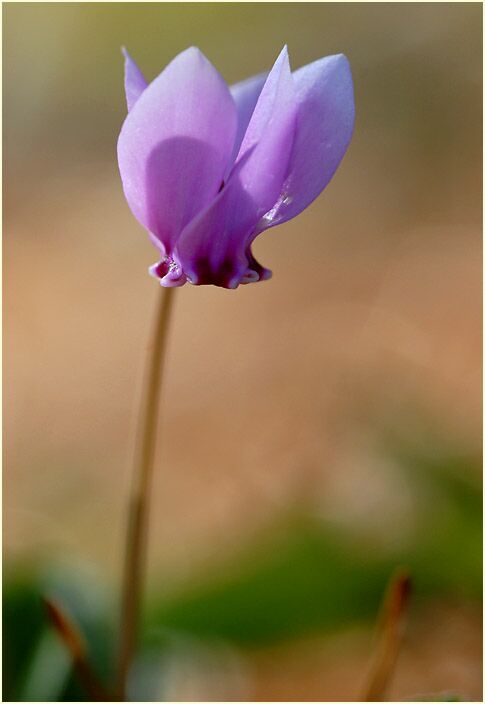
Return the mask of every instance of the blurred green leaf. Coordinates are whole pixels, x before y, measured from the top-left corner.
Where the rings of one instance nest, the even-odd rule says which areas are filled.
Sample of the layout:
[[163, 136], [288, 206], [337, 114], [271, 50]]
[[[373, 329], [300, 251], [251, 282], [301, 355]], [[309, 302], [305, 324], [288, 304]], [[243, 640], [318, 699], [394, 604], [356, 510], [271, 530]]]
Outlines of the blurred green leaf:
[[287, 524], [280, 527], [270, 539], [264, 536], [264, 546], [254, 544], [238, 557], [237, 562], [223, 567], [199, 585], [192, 585], [182, 592], [154, 606], [149, 618], [150, 624], [193, 633], [199, 636], [222, 638], [244, 644], [259, 644], [293, 636], [304, 631], [330, 628], [374, 615], [390, 571], [388, 562], [360, 554], [340, 537], [305, 517], [294, 517]]
[[437, 594], [459, 596], [480, 600], [482, 585], [482, 513], [480, 484], [474, 480], [478, 458], [437, 451], [431, 454], [394, 447], [391, 451], [415, 491], [417, 529], [411, 539], [392, 554], [381, 555], [373, 546], [361, 547], [354, 536], [344, 536], [331, 527], [308, 516], [290, 515], [228, 564], [221, 565], [208, 575], [177, 593], [154, 604], [149, 619], [151, 626], [187, 631], [200, 637], [223, 638], [243, 645], [258, 645], [318, 630], [327, 630], [374, 617], [390, 574], [401, 564], [410, 570], [418, 602]]
[[420, 577], [422, 589], [445, 593], [451, 593], [463, 597], [481, 600], [482, 592], [482, 557], [483, 553], [482, 518], [481, 458], [473, 455], [440, 452], [435, 448], [433, 452], [417, 451], [404, 445], [395, 450], [398, 460], [414, 485], [420, 490], [417, 494], [418, 512], [416, 540], [409, 544], [403, 557]]
[[29, 570], [19, 570], [14, 573], [6, 571], [7, 576], [3, 589], [3, 693], [7, 700], [12, 701], [20, 700], [22, 686], [28, 672], [36, 648], [45, 629], [45, 624], [38, 589]]
[[34, 564], [8, 568], [3, 593], [3, 695], [7, 701], [86, 701], [86, 695], [72, 675], [72, 668], [62, 646], [47, 621], [41, 598], [47, 593], [54, 595], [67, 607], [74, 617], [87, 641], [91, 660], [105, 681], [110, 675], [113, 647], [112, 632], [107, 605], [99, 588], [80, 571], [51, 565], [49, 569]]
[[67, 683], [71, 668], [70, 658], [63, 645], [53, 631], [47, 629], [41, 637], [34, 652], [29, 669], [24, 680], [19, 699], [23, 701], [57, 701], [61, 695]]
[[[406, 566], [411, 571], [417, 608], [439, 595], [481, 600], [482, 515], [480, 483], [474, 480], [478, 459], [448, 452], [429, 453], [395, 445], [390, 451], [415, 493], [416, 530], [390, 554], [361, 541], [356, 534], [343, 531], [301, 511], [289, 511], [251, 543], [209, 572], [188, 580], [182, 588], [151, 600], [146, 611], [143, 633], [145, 653], [156, 652], [163, 658], [174, 638], [186, 637], [208, 642], [223, 641], [249, 647], [275, 642], [313, 632], [326, 632], [363, 621], [373, 622], [390, 575], [398, 565]], [[105, 682], [111, 677], [113, 646], [112, 610], [100, 587], [77, 571], [53, 569], [7, 570], [4, 590], [4, 696], [11, 701], [31, 700], [40, 667], [48, 669], [52, 687], [42, 690], [42, 700], [84, 701], [85, 696], [71, 675], [67, 678], [62, 656], [56, 649], [42, 612], [40, 598], [47, 590], [70, 610], [86, 636], [92, 659]]]

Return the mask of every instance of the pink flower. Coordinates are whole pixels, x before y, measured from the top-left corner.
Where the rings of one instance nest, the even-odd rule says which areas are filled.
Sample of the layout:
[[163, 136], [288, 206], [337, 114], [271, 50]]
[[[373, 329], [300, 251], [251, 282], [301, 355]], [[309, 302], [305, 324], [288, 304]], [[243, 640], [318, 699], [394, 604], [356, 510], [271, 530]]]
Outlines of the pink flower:
[[251, 245], [257, 235], [296, 216], [310, 204], [328, 184], [345, 153], [351, 138], [354, 121], [353, 85], [348, 61], [343, 54], [322, 58], [291, 73], [286, 46], [270, 71], [229, 87], [213, 66], [197, 48], [190, 48], [181, 53], [150, 84], [125, 50], [125, 87], [129, 113], [122, 127], [118, 142], [118, 161], [126, 199], [134, 215], [147, 230], [161, 257], [149, 270], [164, 286], [212, 284], [228, 288], [269, 278], [272, 273], [257, 262], [251, 252]]

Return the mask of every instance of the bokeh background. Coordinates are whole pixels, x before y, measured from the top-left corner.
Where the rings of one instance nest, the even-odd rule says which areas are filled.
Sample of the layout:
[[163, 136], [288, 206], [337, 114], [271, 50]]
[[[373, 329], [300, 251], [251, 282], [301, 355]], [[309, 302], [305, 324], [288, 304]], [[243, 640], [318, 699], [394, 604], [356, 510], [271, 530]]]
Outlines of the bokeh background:
[[405, 637], [389, 698], [481, 699], [481, 243], [482, 3], [34, 3], [3, 3], [4, 171], [4, 697], [9, 700], [83, 699], [72, 679], [64, 652], [45, 623], [39, 594], [58, 595], [84, 627], [99, 670], [110, 676], [137, 388], [159, 287], [145, 272], [157, 254], [124, 202], [116, 161], [116, 139], [125, 114], [120, 46], [126, 45], [149, 79], [186, 46], [199, 45], [230, 83], [269, 68], [286, 42], [294, 69], [326, 54], [345, 52], [352, 66], [356, 98], [356, 130], [348, 153], [327, 191], [300, 217], [259, 237], [255, 256], [275, 272], [271, 281], [234, 290], [187, 286], [178, 291], [170, 343], [150, 535], [148, 588], [143, 645], [131, 687], [135, 700], [358, 700], [369, 664], [376, 614], [389, 577], [398, 565], [410, 568], [415, 588]]

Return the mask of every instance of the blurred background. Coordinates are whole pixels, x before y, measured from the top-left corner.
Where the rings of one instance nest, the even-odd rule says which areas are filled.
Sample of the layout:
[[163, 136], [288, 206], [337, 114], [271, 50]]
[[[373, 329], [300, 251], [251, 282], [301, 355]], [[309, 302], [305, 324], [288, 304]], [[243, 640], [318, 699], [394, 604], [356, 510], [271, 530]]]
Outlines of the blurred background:
[[116, 161], [116, 141], [125, 113], [120, 45], [125, 45], [151, 80], [178, 51], [198, 45], [230, 83], [268, 69], [287, 42], [293, 69], [328, 54], [344, 52], [351, 62], [356, 93], [356, 129], [350, 149], [326, 192], [298, 218], [261, 236], [254, 247], [257, 258], [275, 273], [271, 281], [234, 290], [187, 286], [177, 291], [169, 352], [155, 487], [153, 492], [143, 645], [131, 686], [134, 700], [359, 700], [369, 663], [377, 612], [390, 575], [400, 565], [411, 570], [414, 588], [406, 635], [389, 694], [391, 699], [482, 699], [481, 383], [482, 3], [18, 3], [3, 3], [4, 172], [4, 696], [7, 700], [68, 701], [85, 698], [70, 675], [68, 659], [45, 621], [39, 594], [56, 594], [84, 627], [98, 670], [108, 677], [111, 670], [137, 390], [159, 287], [145, 272], [157, 254], [124, 201]]

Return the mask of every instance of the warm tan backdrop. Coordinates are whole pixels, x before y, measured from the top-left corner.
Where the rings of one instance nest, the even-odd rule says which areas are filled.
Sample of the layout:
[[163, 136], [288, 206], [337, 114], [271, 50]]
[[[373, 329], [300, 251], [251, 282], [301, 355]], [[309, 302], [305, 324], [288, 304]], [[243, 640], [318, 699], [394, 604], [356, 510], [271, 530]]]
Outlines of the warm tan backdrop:
[[[477, 457], [481, 447], [481, 3], [94, 4], [5, 4], [4, 8], [4, 340], [5, 384], [4, 543], [7, 563], [34, 559], [84, 562], [114, 582], [119, 569], [136, 386], [158, 287], [145, 273], [156, 253], [124, 202], [115, 157], [116, 138], [125, 113], [120, 45], [126, 45], [150, 79], [187, 45], [198, 45], [231, 83], [270, 67], [285, 42], [294, 68], [330, 53], [345, 52], [352, 66], [356, 97], [356, 130], [350, 149], [328, 190], [301, 217], [261, 236], [255, 255], [275, 273], [272, 281], [231, 290], [187, 286], [177, 292], [164, 399], [163, 444], [153, 502], [150, 560], [151, 589], [161, 571], [167, 588], [233, 553], [298, 498], [315, 513], [385, 550], [413, 531], [413, 501], [380, 441], [388, 433], [413, 446]], [[423, 691], [457, 689], [479, 699], [481, 687], [481, 632], [477, 605], [459, 597], [429, 606], [396, 680], [396, 696], [406, 697]], [[361, 671], [367, 652], [367, 636], [347, 634], [314, 649], [305, 642], [255, 654], [242, 695], [259, 699], [350, 697], [348, 671]]]

